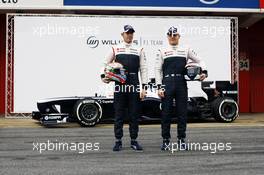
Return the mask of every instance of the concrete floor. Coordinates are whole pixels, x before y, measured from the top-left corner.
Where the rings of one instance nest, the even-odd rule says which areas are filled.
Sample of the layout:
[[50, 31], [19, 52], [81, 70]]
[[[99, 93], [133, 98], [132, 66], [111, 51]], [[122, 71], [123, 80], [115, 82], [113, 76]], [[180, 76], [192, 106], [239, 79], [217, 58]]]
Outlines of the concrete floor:
[[[164, 152], [160, 150], [161, 139], [160, 134], [160, 125], [141, 125], [140, 130], [139, 141], [144, 147], [144, 152], [135, 152], [129, 148], [129, 138], [127, 125], [124, 130], [125, 134], [123, 142], [125, 148], [119, 153], [112, 152], [113, 138], [113, 128], [112, 124], [106, 125], [99, 125], [93, 128], [82, 128], [75, 124], [66, 125], [53, 128], [44, 128], [34, 121], [27, 119], [0, 119], [0, 174], [106, 174], [172, 174], [253, 174], [263, 174], [264, 170], [264, 115], [260, 114], [254, 115], [247, 114], [242, 116], [233, 123], [227, 124], [210, 121], [206, 121], [202, 123], [195, 122], [188, 125], [188, 144], [194, 143], [202, 145], [211, 145], [206, 149], [193, 149], [189, 151], [168, 151]], [[59, 149], [40, 151], [40, 145], [47, 145], [49, 143], [57, 144], [61, 143], [78, 146], [74, 149], [61, 151]], [[172, 142], [176, 142], [176, 125], [172, 126]], [[224, 144], [225, 150], [221, 149], [214, 149], [216, 145]], [[83, 150], [82, 144], [87, 144], [89, 149]], [[226, 143], [230, 143], [231, 150], [227, 151]], [[96, 143], [99, 143], [99, 150], [97, 148]]]

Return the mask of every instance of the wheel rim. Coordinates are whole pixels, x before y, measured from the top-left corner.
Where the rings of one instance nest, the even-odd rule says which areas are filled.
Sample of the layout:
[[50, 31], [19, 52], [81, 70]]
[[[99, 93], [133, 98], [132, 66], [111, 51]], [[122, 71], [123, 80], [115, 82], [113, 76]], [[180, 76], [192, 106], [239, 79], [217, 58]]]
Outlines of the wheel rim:
[[227, 102], [223, 104], [222, 107], [221, 111], [222, 115], [223, 116], [227, 119], [231, 119], [235, 117], [237, 112], [237, 108], [235, 104], [236, 103], [234, 103]]
[[81, 106], [79, 112], [80, 110], [79, 115], [86, 120], [91, 121], [95, 119], [96, 119], [96, 116], [97, 118], [99, 112], [97, 107], [93, 104], [85, 104]]

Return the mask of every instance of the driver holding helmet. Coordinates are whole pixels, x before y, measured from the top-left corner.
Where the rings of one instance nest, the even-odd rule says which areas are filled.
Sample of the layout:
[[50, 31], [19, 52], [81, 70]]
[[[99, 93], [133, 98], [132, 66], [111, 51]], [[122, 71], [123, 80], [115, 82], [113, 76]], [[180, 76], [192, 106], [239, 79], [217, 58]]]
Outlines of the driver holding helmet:
[[[129, 129], [131, 140], [131, 148], [134, 150], [139, 151], [143, 150], [142, 146], [137, 142], [138, 132], [138, 119], [140, 114], [139, 111], [140, 99], [144, 98], [146, 94], [146, 90], [148, 81], [147, 68], [147, 62], [143, 48], [140, 48], [133, 44], [133, 38], [135, 30], [131, 25], [125, 25], [121, 34], [123, 38], [123, 42], [120, 44], [112, 47], [106, 59], [105, 63], [106, 65], [110, 64], [114, 62], [120, 63], [126, 71], [126, 82], [115, 82], [114, 104], [115, 112], [115, 119], [114, 130], [116, 141], [112, 151], [120, 151], [122, 148], [123, 126], [124, 118], [126, 115], [126, 109], [128, 109], [128, 115], [130, 120], [129, 125]], [[103, 82], [108, 83], [109, 79], [103, 75], [101, 77]], [[138, 72], [140, 72], [142, 87], [139, 86], [139, 79]]]
[[161, 146], [161, 150], [166, 150], [169, 148], [171, 136], [170, 134], [171, 120], [171, 116], [173, 109], [173, 102], [175, 98], [176, 112], [178, 120], [178, 124], [177, 128], [178, 134], [178, 145], [180, 149], [188, 150], [187, 145], [185, 142], [186, 134], [187, 106], [188, 94], [187, 89], [187, 85], [186, 81], [184, 77], [186, 70], [187, 63], [191, 62], [196, 63], [202, 68], [202, 72], [200, 76], [200, 80], [203, 81], [207, 77], [207, 73], [204, 62], [201, 60], [193, 50], [187, 47], [184, 47], [179, 44], [180, 35], [176, 27], [171, 27], [168, 29], [167, 36], [169, 45], [167, 48], [158, 50], [156, 59], [155, 64], [155, 73], [156, 83], [158, 87], [158, 94], [162, 101], [162, 120], [161, 124], [162, 134], [163, 141]]

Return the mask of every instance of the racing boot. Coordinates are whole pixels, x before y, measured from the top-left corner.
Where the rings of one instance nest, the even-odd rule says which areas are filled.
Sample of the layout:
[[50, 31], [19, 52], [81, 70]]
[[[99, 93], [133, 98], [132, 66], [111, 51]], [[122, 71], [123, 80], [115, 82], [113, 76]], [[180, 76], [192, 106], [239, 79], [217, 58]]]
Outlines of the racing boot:
[[186, 144], [185, 139], [178, 139], [178, 150], [181, 151], [188, 151], [189, 149], [188, 150], [188, 145]]
[[170, 149], [170, 140], [168, 139], [163, 139], [163, 142], [161, 146], [161, 150], [164, 151], [169, 151]]
[[141, 145], [135, 140], [131, 140], [131, 148], [136, 151], [143, 151], [143, 149]]
[[114, 146], [113, 149], [114, 152], [121, 151], [122, 147], [122, 142], [123, 141], [119, 140], [117, 141], [116, 141]]

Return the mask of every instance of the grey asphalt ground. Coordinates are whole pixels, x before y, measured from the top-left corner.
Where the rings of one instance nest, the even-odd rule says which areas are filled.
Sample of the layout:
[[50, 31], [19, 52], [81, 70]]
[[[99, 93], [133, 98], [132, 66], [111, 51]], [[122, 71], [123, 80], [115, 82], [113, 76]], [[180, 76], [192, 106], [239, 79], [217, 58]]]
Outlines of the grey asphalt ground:
[[[135, 152], [129, 148], [129, 141], [128, 128], [124, 127], [125, 134], [123, 142], [125, 148], [119, 153], [112, 152], [113, 136], [113, 130], [112, 125], [97, 126], [99, 127], [89, 128], [69, 128], [65, 127], [53, 128], [0, 128], [0, 174], [9, 174], [11, 175], [20, 174], [100, 174], [107, 175], [111, 174], [115, 175], [122, 174], [179, 174], [183, 175], [188, 174], [226, 174], [231, 175], [235, 174], [246, 175], [264, 174], [264, 126], [250, 126], [200, 127], [192, 127], [188, 129], [188, 143], [231, 143], [232, 150], [228, 151], [223, 151], [219, 150], [215, 153], [211, 153], [215, 149], [207, 150], [178, 151], [173, 153], [170, 151], [164, 152], [160, 151], [160, 145], [161, 141], [159, 125], [144, 125], [140, 127], [140, 132], [139, 141], [144, 147], [144, 152]], [[72, 150], [56, 151], [50, 151], [46, 150], [41, 153], [39, 149], [33, 148], [33, 144], [42, 143], [46, 143], [49, 141], [53, 143], [66, 143], [70, 144], [91, 143], [99, 143], [99, 151], [91, 151], [87, 150], [83, 153], [78, 153], [72, 146]], [[174, 125], [172, 129], [172, 142], [176, 142], [176, 126]], [[96, 149], [96, 145], [92, 145], [92, 149]]]

